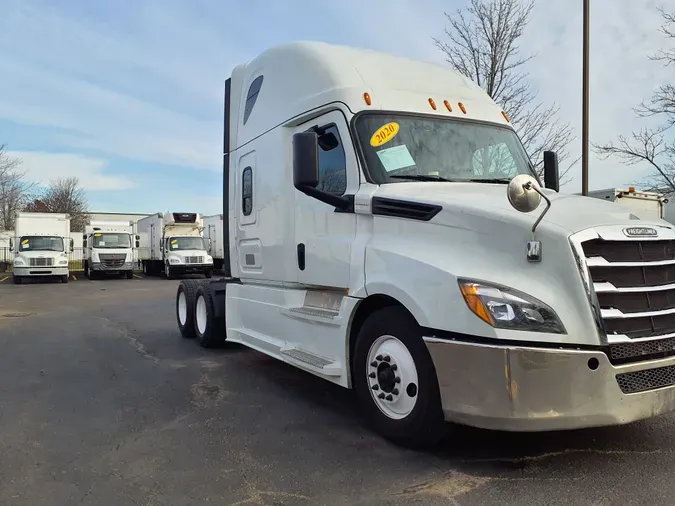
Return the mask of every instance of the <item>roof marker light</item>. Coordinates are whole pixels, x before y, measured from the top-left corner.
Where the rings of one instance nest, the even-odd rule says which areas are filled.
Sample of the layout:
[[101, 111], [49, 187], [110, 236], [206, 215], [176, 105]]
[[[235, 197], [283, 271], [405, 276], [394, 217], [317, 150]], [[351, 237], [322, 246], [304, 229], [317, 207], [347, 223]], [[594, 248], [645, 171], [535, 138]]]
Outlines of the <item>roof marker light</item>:
[[447, 100], [444, 100], [444, 104], [448, 111], [451, 112], [452, 112], [452, 108], [450, 104]]
[[363, 94], [364, 100], [369, 107], [372, 103], [371, 98], [369, 94], [369, 93], [366, 92]]
[[506, 121], [510, 123], [510, 120], [506, 112], [504, 111], [502, 111], [502, 115]]
[[633, 193], [635, 192], [635, 187], [632, 186], [628, 188], [628, 192]]
[[461, 102], [459, 102], [458, 105], [461, 111], [465, 114], [467, 113], [466, 109], [463, 103]]
[[436, 110], [437, 108], [435, 103], [433, 99], [431, 98], [429, 98], [428, 101], [433, 110]]

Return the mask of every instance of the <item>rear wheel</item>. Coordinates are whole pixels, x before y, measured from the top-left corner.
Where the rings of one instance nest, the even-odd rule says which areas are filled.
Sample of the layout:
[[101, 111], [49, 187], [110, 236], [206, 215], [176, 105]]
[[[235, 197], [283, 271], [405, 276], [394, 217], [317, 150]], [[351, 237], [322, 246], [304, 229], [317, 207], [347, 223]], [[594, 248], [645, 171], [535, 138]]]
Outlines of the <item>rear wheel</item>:
[[217, 318], [215, 308], [214, 299], [208, 284], [199, 284], [197, 288], [194, 309], [195, 335], [200, 345], [205, 348], [209, 348], [217, 346], [223, 343], [226, 339], [224, 318]]
[[178, 286], [176, 298], [176, 316], [179, 329], [183, 337], [188, 338], [195, 338], [195, 329], [194, 308], [198, 284], [197, 280], [188, 279], [190, 280], [182, 280]]
[[359, 332], [355, 348], [352, 370], [355, 390], [369, 424], [384, 437], [402, 445], [415, 448], [429, 447], [441, 439], [444, 427], [444, 418], [435, 367], [421, 334], [420, 327], [406, 311], [397, 307], [388, 307], [373, 313], [364, 323]]

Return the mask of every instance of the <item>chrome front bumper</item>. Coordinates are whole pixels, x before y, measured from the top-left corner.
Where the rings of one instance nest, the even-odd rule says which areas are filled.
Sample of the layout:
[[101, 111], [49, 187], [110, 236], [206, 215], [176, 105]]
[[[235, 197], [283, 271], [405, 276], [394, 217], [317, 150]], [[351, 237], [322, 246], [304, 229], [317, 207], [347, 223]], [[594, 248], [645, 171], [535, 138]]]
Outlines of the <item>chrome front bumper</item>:
[[22, 277], [35, 276], [64, 276], [69, 274], [69, 269], [67, 265], [65, 266], [41, 267], [23, 267], [13, 266], [13, 275]]
[[106, 263], [96, 262], [91, 262], [91, 271], [108, 271], [115, 272], [133, 270], [133, 262], [126, 262], [118, 266], [113, 266], [104, 264]]
[[[436, 369], [445, 417], [447, 421], [483, 428], [512, 431], [545, 431], [625, 424], [675, 410], [675, 385], [634, 393], [623, 392], [647, 387], [644, 377], [661, 378], [662, 383], [675, 384], [675, 357], [616, 366], [612, 365], [606, 355], [599, 351], [585, 351], [480, 345], [448, 341], [427, 337], [426, 342]], [[640, 372], [636, 375], [619, 376], [624, 390], [619, 386], [617, 375]], [[664, 376], [672, 375], [673, 381], [663, 381]]]

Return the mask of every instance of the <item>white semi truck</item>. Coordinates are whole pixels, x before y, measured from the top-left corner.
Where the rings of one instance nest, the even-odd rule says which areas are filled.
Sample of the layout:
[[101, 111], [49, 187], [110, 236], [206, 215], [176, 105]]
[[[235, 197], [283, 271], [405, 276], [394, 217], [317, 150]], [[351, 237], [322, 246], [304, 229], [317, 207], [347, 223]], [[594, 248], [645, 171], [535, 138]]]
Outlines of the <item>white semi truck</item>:
[[154, 214], [140, 219], [137, 223], [137, 227], [140, 238], [140, 258], [144, 273], [148, 275], [155, 275], [163, 273], [168, 280], [184, 274], [204, 274], [206, 278], [211, 278], [213, 270], [213, 258], [207, 253], [208, 243], [203, 237], [203, 225], [201, 216], [197, 213], [166, 212]]
[[134, 229], [133, 222], [129, 221], [114, 222], [108, 221], [89, 221], [85, 228], [83, 236], [83, 260], [85, 277], [91, 280], [103, 275], [115, 274], [119, 276], [124, 276], [128, 279], [133, 279], [134, 246], [139, 248], [139, 237], [133, 234]]
[[356, 392], [365, 417], [380, 434], [404, 444], [424, 445], [438, 441], [446, 421], [508, 431], [541, 431], [624, 424], [675, 410], [675, 227], [658, 218], [637, 219], [629, 210], [598, 199], [560, 194], [556, 153], [546, 152], [542, 185], [507, 115], [475, 84], [449, 68], [371, 51], [302, 41], [276, 47], [235, 68], [225, 84], [224, 153], [225, 278], [179, 283], [174, 307], [180, 332], [206, 347], [229, 341], [242, 344]]
[[665, 219], [665, 207], [669, 200], [661, 194], [656, 192], [638, 191], [632, 186], [627, 189], [610, 188], [588, 192], [589, 197], [597, 198], [613, 202], [629, 209], [641, 219], [646, 218], [650, 218]]
[[223, 214], [216, 214], [218, 215], [207, 216], [203, 217], [204, 233], [204, 237], [208, 242], [210, 246], [209, 253], [213, 259], [213, 267], [215, 271], [222, 271], [225, 257], [225, 247], [223, 229]]
[[58, 277], [62, 283], [68, 283], [69, 277], [69, 261], [68, 256], [73, 250], [73, 240], [70, 236], [70, 220], [66, 214], [56, 213], [34, 213], [22, 212], [17, 214], [15, 222], [15, 237], [10, 243], [10, 249], [13, 254], [12, 264], [13, 282], [20, 285], [25, 278], [50, 277]]

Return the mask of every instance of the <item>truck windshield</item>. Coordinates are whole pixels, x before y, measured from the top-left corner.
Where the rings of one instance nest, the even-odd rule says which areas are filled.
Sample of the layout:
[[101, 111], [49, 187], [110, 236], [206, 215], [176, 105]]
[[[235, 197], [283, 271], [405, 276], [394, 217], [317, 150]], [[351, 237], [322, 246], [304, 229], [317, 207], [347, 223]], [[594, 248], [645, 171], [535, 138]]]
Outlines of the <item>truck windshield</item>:
[[170, 251], [187, 250], [205, 250], [203, 239], [200, 237], [170, 237], [168, 241]]
[[131, 248], [131, 242], [130, 235], [126, 233], [93, 233], [93, 247], [96, 248], [108, 249], [115, 248]]
[[62, 238], [58, 237], [32, 236], [21, 236], [19, 244], [19, 251], [51, 251], [64, 252], [64, 243]]
[[377, 184], [412, 181], [439, 181], [506, 182], [520, 174], [535, 175], [530, 161], [518, 137], [510, 127], [452, 119], [405, 115], [392, 113], [367, 113], [357, 118], [355, 126], [363, 152], [368, 172]]

